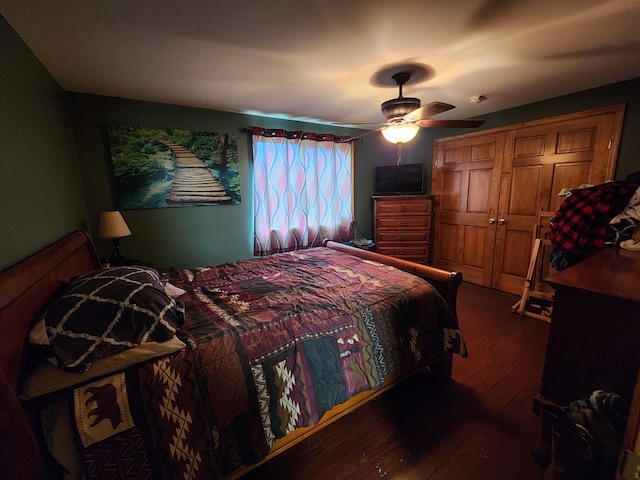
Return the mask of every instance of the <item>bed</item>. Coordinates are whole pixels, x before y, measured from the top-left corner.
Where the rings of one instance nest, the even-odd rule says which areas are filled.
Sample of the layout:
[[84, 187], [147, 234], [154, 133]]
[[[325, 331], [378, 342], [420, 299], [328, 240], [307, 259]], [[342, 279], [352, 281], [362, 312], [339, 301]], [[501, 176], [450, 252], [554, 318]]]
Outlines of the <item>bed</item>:
[[[209, 267], [159, 272], [143, 266], [102, 269], [89, 234], [78, 230], [0, 274], [0, 392], [0, 465], [10, 478], [60, 478], [62, 470], [67, 478], [120, 478], [126, 469], [127, 478], [237, 478], [383, 392], [419, 369], [427, 368], [444, 380], [451, 378], [452, 354], [467, 355], [456, 317], [456, 297], [462, 275], [331, 242], [322, 247]], [[144, 312], [143, 333], [118, 330], [125, 313], [102, 323], [92, 309], [116, 302], [115, 294], [97, 295], [115, 283], [135, 284], [135, 295], [151, 289], [154, 306], [128, 306], [136, 316]], [[51, 333], [46, 355], [55, 356], [58, 368], [43, 357], [43, 346], [34, 340], [39, 325]], [[50, 323], [60, 309], [60, 323]]]

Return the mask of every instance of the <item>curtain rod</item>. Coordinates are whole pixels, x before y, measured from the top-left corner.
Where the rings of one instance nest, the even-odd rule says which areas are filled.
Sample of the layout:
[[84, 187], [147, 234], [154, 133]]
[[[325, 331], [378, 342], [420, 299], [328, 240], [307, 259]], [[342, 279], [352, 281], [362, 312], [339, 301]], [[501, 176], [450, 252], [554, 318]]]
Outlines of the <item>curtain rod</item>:
[[[248, 127], [244, 126], [246, 127], [239, 127], [240, 132], [243, 133], [247, 133], [252, 134], [253, 130], [253, 127]], [[351, 138], [346, 141], [352, 142], [356, 141], [361, 143], [363, 139], [359, 138]], [[271, 129], [260, 127], [257, 128], [261, 128], [264, 130], [287, 130], [285, 129]], [[341, 135], [333, 134], [326, 134], [328, 135], [332, 135], [335, 137], [342, 137]], [[300, 131], [302, 130], [298, 130], [296, 131]]]

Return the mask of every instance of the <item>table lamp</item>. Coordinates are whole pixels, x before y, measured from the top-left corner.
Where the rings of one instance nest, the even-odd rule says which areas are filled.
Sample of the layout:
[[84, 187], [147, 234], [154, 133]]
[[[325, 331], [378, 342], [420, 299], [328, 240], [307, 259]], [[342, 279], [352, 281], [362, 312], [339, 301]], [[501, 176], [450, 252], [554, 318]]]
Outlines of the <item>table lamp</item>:
[[124, 219], [119, 211], [107, 211], [105, 212], [101, 212], [100, 216], [98, 232], [98, 237], [108, 239], [112, 239], [113, 250], [109, 260], [111, 264], [117, 265], [124, 264], [125, 258], [121, 253], [119, 247], [121, 238], [131, 235], [131, 232]]

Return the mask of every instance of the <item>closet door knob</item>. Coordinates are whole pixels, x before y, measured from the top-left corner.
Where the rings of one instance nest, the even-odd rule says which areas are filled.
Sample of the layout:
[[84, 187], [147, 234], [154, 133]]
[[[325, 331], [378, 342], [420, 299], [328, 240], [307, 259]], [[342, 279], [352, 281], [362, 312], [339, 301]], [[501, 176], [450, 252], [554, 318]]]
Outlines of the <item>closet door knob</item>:
[[497, 223], [500, 225], [503, 225], [505, 223], [505, 219], [504, 218], [500, 218]]
[[488, 219], [488, 224], [494, 224], [495, 222], [495, 218], [492, 218], [492, 217]]

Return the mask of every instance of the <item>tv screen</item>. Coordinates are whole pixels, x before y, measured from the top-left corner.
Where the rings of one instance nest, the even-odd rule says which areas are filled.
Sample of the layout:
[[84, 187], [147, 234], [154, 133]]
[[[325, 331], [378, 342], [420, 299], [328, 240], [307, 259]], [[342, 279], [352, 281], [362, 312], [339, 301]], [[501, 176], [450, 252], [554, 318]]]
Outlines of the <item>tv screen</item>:
[[374, 195], [381, 195], [423, 194], [423, 164], [419, 164], [404, 164], [388, 166], [377, 166], [375, 170], [375, 178]]

